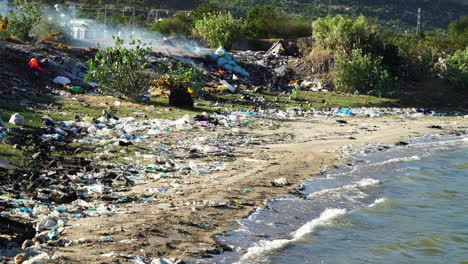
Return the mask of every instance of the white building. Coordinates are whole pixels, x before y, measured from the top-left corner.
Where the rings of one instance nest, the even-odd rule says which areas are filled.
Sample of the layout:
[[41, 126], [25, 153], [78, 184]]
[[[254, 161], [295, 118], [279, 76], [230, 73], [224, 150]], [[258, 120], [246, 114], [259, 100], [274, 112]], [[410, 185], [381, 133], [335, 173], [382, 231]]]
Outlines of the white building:
[[76, 40], [95, 40], [101, 38], [103, 37], [98, 34], [104, 32], [99, 32], [99, 26], [94, 20], [90, 19], [73, 19], [69, 22], [70, 24], [72, 37]]

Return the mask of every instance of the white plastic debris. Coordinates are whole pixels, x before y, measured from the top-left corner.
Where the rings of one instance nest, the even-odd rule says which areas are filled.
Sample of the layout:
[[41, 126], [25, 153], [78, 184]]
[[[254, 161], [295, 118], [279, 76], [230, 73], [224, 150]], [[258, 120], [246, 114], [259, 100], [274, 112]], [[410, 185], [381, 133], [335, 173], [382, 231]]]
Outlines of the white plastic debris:
[[278, 178], [273, 181], [275, 185], [279, 186], [283, 186], [288, 185], [288, 180], [284, 177], [280, 177], [282, 178]]
[[235, 88], [230, 84], [228, 82], [224, 80], [222, 80], [221, 83], [223, 85], [233, 93], [235, 92]]
[[53, 81], [54, 83], [64, 85], [72, 83], [70, 82], [72, 81], [68, 78], [63, 76], [57, 76], [57, 77], [53, 79]]
[[168, 259], [160, 258], [158, 259], [153, 259], [151, 263], [152, 264], [171, 264], [174, 262]]
[[13, 114], [10, 118], [9, 123], [15, 125], [23, 125], [24, 123], [24, 117], [18, 113]]
[[224, 56], [226, 53], [226, 51], [223, 46], [220, 46], [215, 52], [216, 55], [220, 56]]

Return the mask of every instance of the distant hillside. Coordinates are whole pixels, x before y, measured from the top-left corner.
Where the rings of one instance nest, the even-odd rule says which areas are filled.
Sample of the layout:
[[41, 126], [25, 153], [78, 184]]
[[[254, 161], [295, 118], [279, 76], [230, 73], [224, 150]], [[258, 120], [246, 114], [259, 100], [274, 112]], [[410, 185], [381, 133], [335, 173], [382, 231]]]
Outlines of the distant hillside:
[[423, 29], [428, 30], [438, 28], [446, 28], [451, 21], [459, 17], [467, 14], [468, 4], [468, 0], [205, 0], [219, 5], [231, 10], [237, 14], [241, 15], [245, 14], [247, 10], [254, 6], [268, 4], [279, 6], [283, 8], [286, 12], [308, 19], [312, 19], [329, 14], [344, 13], [354, 15], [362, 14], [379, 19], [391, 26], [406, 28], [412, 28], [416, 27], [417, 21], [417, 12], [418, 8], [422, 8], [422, 16], [421, 21]]
[[[255, 6], [268, 4], [281, 7], [286, 12], [295, 16], [311, 21], [316, 18], [332, 14], [344, 13], [357, 16], [361, 14], [378, 19], [389, 26], [407, 29], [416, 27], [417, 21], [417, 12], [418, 8], [422, 8], [422, 17], [421, 21], [423, 29], [428, 30], [442, 28], [446, 29], [448, 24], [453, 20], [468, 14], [468, 0], [98, 0], [75, 0], [75, 2], [82, 6], [102, 7], [106, 4], [117, 7], [136, 6], [140, 8], [151, 9], [166, 9], [189, 10], [194, 8], [203, 2], [208, 2], [218, 4], [222, 7], [230, 10], [237, 15], [243, 16], [251, 8]], [[44, 0], [42, 1], [52, 4], [69, 2], [65, 0]]]

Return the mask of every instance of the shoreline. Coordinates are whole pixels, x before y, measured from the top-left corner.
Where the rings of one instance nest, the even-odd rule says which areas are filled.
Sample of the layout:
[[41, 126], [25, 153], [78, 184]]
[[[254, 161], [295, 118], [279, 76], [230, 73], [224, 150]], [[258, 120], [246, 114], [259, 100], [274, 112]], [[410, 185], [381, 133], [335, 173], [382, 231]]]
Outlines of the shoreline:
[[[195, 183], [188, 189], [186, 197], [168, 196], [159, 204], [143, 204], [131, 207], [132, 213], [118, 214], [111, 217], [88, 218], [67, 223], [74, 228], [66, 229], [63, 235], [73, 241], [86, 237], [90, 242], [63, 248], [50, 248], [50, 253], [58, 251], [68, 260], [73, 262], [99, 263], [118, 257], [137, 252], [152, 258], [159, 257], [193, 260], [221, 252], [227, 248], [215, 240], [216, 235], [235, 230], [237, 225], [237, 220], [247, 217], [258, 207], [262, 207], [264, 201], [294, 194], [294, 190], [313, 175], [329, 166], [340, 166], [348, 161], [339, 155], [343, 148], [351, 150], [372, 143], [394, 144], [399, 141], [406, 141], [422, 135], [437, 132], [448, 134], [458, 131], [466, 131], [467, 121], [462, 119], [444, 118], [399, 119], [394, 117], [372, 118], [351, 118], [346, 118], [349, 124], [341, 125], [332, 118], [315, 118], [296, 121], [283, 126], [278, 130], [270, 131], [266, 130], [254, 131], [259, 135], [294, 131], [294, 143], [268, 145], [251, 153], [250, 157], [244, 159], [244, 165], [254, 163], [254, 166], [238, 173], [234, 171], [227, 177], [220, 174], [210, 176], [209, 181]], [[271, 181], [281, 177], [286, 177], [290, 185], [286, 187], [273, 187]], [[102, 236], [112, 236], [115, 242], [98, 242]], [[443, 126], [443, 131], [429, 128], [433, 125]], [[134, 239], [130, 244], [117, 243], [126, 239]], [[202, 202], [194, 204], [186, 204], [189, 200]], [[136, 191], [143, 189], [148, 186], [137, 186]], [[213, 201], [217, 203], [207, 204], [202, 201]], [[148, 248], [157, 249], [148, 252]]]

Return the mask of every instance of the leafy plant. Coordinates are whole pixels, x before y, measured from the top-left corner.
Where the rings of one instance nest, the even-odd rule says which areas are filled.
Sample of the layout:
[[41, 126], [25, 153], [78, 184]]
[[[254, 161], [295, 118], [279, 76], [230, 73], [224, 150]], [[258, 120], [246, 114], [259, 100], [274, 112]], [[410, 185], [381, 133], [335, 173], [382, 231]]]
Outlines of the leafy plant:
[[216, 47], [221, 45], [228, 49], [230, 49], [233, 43], [241, 38], [244, 34], [246, 27], [246, 22], [242, 19], [235, 19], [231, 13], [215, 12], [217, 13], [210, 13], [205, 15], [202, 19], [195, 21], [194, 27], [192, 31], [193, 35], [207, 42], [211, 47]]
[[173, 78], [175, 82], [179, 83], [184, 86], [190, 86], [192, 83], [197, 82], [203, 82], [204, 80], [204, 76], [203, 71], [199, 70], [198, 68], [192, 67], [184, 67], [181, 63], [177, 63], [174, 67], [170, 68], [168, 72]]
[[451, 86], [457, 89], [462, 90], [468, 91], [468, 46], [464, 50], [460, 50], [456, 52], [451, 56], [446, 59], [445, 62], [446, 69], [443, 73], [442, 76], [449, 82]]
[[285, 13], [278, 7], [271, 5], [262, 5], [250, 9], [247, 13], [248, 35], [253, 38], [290, 38], [311, 36], [311, 27], [310, 23], [295, 19]]
[[66, 42], [68, 41], [70, 37], [67, 31], [69, 32], [72, 31], [63, 27], [55, 21], [53, 20], [49, 20], [45, 17], [36, 23], [33, 27], [30, 32], [33, 35], [37, 38], [43, 40], [47, 40], [51, 39], [62, 42]]
[[8, 19], [7, 17], [4, 17], [0, 15], [0, 38], [3, 38], [7, 36]]
[[448, 36], [451, 41], [461, 48], [466, 47], [468, 44], [468, 16], [463, 16], [456, 20], [455, 20], [449, 24], [448, 29]]
[[369, 94], [372, 93], [381, 96], [387, 96], [394, 92], [397, 84], [396, 78], [392, 77], [388, 70], [382, 65], [382, 57], [372, 58], [372, 56], [368, 54], [363, 54], [362, 50], [358, 49], [354, 49], [351, 56], [349, 56], [343, 52], [340, 53], [336, 59], [334, 74], [334, 85], [337, 91], [348, 93], [352, 93], [356, 92]]
[[106, 94], [110, 94], [119, 97], [134, 99], [148, 86], [149, 79], [148, 75], [144, 71], [147, 64], [146, 55], [149, 53], [150, 49], [146, 44], [142, 44], [140, 40], [132, 40], [128, 43], [117, 37], [112, 37], [116, 40], [114, 45], [105, 49], [99, 49], [95, 57], [88, 61], [89, 71], [85, 77], [85, 81], [95, 81], [99, 83], [99, 91]]
[[151, 27], [152, 32], [153, 31], [157, 31], [164, 35], [176, 34], [180, 34], [187, 35], [190, 33], [190, 29], [192, 21], [187, 16], [179, 14], [180, 15], [177, 15], [173, 18], [166, 18], [161, 21], [153, 23]]
[[17, 7], [13, 10], [9, 10], [9, 21], [7, 30], [9, 35], [17, 37], [21, 39], [27, 39], [33, 27], [41, 20], [42, 10], [42, 6], [40, 2], [36, 1], [19, 0], [15, 0], [14, 3]]
[[341, 15], [337, 15], [335, 16], [329, 16], [317, 19], [312, 25], [315, 42], [316, 47], [324, 49], [337, 50], [341, 50], [350, 55], [353, 49], [361, 49], [366, 53], [370, 52], [377, 43], [378, 39], [378, 35], [377, 26], [369, 21], [365, 16], [359, 16], [358, 18], [354, 19], [350, 17]]
[[207, 2], [205, 2], [198, 5], [198, 7], [193, 10], [191, 15], [194, 21], [196, 21], [202, 19], [207, 15], [212, 13], [221, 12], [222, 10], [220, 6], [219, 5]]
[[297, 84], [296, 84], [291, 91], [291, 97], [294, 99], [298, 99], [299, 97], [300, 89], [301, 89], [299, 85]]

